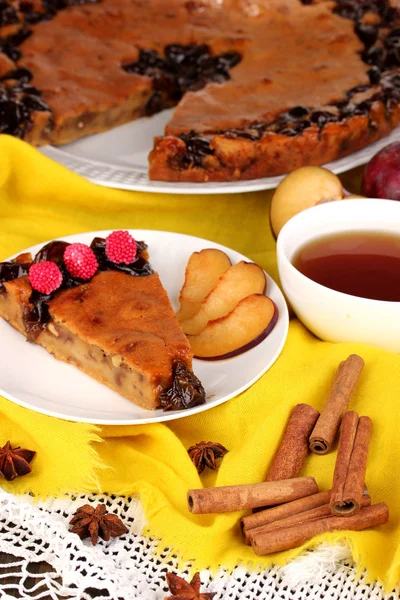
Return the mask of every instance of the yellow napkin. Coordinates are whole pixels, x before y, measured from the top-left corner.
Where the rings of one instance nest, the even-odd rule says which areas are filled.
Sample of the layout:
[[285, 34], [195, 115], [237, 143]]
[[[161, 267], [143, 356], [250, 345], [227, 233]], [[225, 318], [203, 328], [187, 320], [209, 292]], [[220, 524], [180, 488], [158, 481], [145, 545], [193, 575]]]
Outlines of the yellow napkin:
[[[378, 578], [391, 590], [399, 579], [400, 505], [399, 500], [400, 480], [398, 423], [400, 419], [400, 357], [361, 345], [323, 343], [310, 334], [298, 321], [293, 320], [283, 353], [271, 370], [248, 391], [215, 409], [166, 424], [101, 427], [72, 423], [40, 415], [0, 398], [0, 443], [12, 442], [38, 451], [31, 474], [9, 483], [1, 481], [5, 491], [19, 493], [29, 490], [39, 496], [90, 490], [122, 494], [138, 493], [144, 504], [148, 520], [148, 533], [161, 539], [160, 548], [171, 547], [185, 560], [193, 559], [196, 567], [234, 566], [238, 561], [255, 565], [283, 564], [301, 552], [303, 548], [259, 559], [241, 541], [238, 525], [239, 513], [205, 516], [190, 515], [186, 505], [186, 489], [209, 485], [226, 485], [262, 481], [279, 440], [291, 408], [298, 402], [307, 402], [321, 409], [327, 395], [338, 363], [355, 351], [366, 360], [366, 367], [351, 406], [360, 413], [370, 415], [374, 425], [367, 479], [368, 488], [374, 502], [387, 501], [391, 512], [390, 524], [369, 531], [340, 533], [319, 536], [306, 546], [313, 546], [326, 539], [332, 542], [347, 538], [360, 567], [367, 567], [370, 580]], [[274, 246], [268, 219], [270, 192], [218, 196], [178, 196], [122, 192], [95, 186], [47, 159], [24, 143], [5, 136], [0, 136], [0, 260], [33, 244], [77, 232], [116, 228], [147, 228], [182, 232], [208, 238], [236, 249], [258, 262], [276, 278]], [[229, 449], [217, 473], [206, 473], [199, 477], [187, 454], [187, 447], [202, 440], [220, 442]], [[303, 475], [315, 475], [321, 489], [330, 488], [335, 457], [334, 453], [323, 457], [309, 456]], [[345, 186], [356, 192], [359, 171], [354, 180], [347, 178]]]

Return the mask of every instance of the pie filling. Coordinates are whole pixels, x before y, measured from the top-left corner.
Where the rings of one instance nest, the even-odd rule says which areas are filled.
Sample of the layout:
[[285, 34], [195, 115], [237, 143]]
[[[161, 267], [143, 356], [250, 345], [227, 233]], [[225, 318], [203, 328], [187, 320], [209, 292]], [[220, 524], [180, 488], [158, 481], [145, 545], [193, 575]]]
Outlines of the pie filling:
[[[27, 253], [12, 261], [0, 263], [0, 315], [27, 337], [28, 341], [38, 343], [57, 358], [70, 363], [144, 408], [151, 409], [161, 407], [166, 411], [190, 408], [205, 403], [205, 390], [191, 368], [191, 349], [177, 322], [164, 289], [149, 263], [146, 243], [137, 242], [137, 258], [130, 264], [115, 264], [108, 259], [105, 252], [105, 239], [95, 238], [91, 245], [99, 266], [98, 271], [90, 281], [83, 281], [72, 277], [64, 265], [63, 256], [68, 243], [56, 240], [47, 244], [33, 258]], [[56, 262], [61, 271], [63, 280], [60, 288], [47, 296], [31, 289], [27, 275], [31, 264], [44, 261]]]

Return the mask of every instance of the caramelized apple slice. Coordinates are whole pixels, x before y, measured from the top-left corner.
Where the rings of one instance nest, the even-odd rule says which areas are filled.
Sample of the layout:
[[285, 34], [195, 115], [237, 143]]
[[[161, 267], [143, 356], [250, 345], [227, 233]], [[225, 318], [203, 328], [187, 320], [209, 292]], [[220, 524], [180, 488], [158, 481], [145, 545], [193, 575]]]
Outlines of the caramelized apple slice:
[[192, 253], [186, 268], [184, 285], [181, 290], [179, 299], [180, 303], [180, 309], [176, 315], [179, 321], [184, 321], [194, 316], [199, 310], [204, 299], [213, 289], [216, 285], [220, 276], [231, 266], [230, 258], [223, 251], [216, 249], [205, 249], [201, 251]]
[[261, 267], [253, 263], [249, 263], [242, 261], [231, 267], [221, 275], [216, 286], [214, 288], [203, 301], [199, 310], [191, 319], [181, 322], [181, 326], [185, 334], [192, 335], [197, 335], [205, 329], [209, 321], [212, 321], [228, 315], [243, 298], [255, 293], [261, 294], [265, 292], [266, 282], [265, 274]]
[[26, 252], [19, 255], [12, 261], [21, 265], [25, 265], [23, 264], [29, 265], [33, 262], [33, 258], [31, 253], [30, 252]]
[[195, 358], [207, 360], [219, 360], [233, 357], [246, 351], [260, 343], [272, 330], [278, 318], [278, 310], [272, 299], [260, 294], [253, 294], [241, 300], [231, 313], [226, 316], [216, 320], [210, 321], [204, 331], [195, 336], [187, 336]]

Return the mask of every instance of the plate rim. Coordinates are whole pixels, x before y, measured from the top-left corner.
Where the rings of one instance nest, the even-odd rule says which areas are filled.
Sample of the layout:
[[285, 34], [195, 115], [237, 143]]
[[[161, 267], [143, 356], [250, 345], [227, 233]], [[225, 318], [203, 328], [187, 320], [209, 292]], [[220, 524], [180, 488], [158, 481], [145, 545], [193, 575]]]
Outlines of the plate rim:
[[[279, 312], [278, 318], [283, 326], [283, 332], [282, 337], [273, 356], [258, 374], [245, 384], [231, 393], [215, 401], [177, 412], [173, 411], [138, 419], [91, 419], [79, 416], [72, 419], [71, 415], [67, 415], [47, 409], [34, 407], [24, 400], [18, 398], [8, 392], [0, 385], [0, 395], [19, 406], [50, 417], [57, 418], [71, 422], [84, 423], [95, 425], [141, 425], [166, 422], [188, 417], [207, 411], [224, 403], [239, 395], [248, 389], [267, 372], [280, 356], [287, 339], [289, 327], [289, 314], [286, 300], [280, 288], [273, 278], [263, 269], [268, 281], [273, 283], [280, 297], [284, 310]], [[159, 233], [182, 237], [197, 241], [209, 243], [215, 248], [225, 251], [233, 252], [249, 262], [254, 262], [243, 254], [233, 249], [208, 239], [183, 233], [162, 230], [140, 229], [127, 229], [130, 233], [139, 232], [140, 236], [148, 234], [155, 235]], [[9, 260], [24, 252], [33, 250], [55, 239], [62, 239], [66, 241], [72, 238], [77, 238], [82, 235], [105, 236], [114, 230], [98, 230], [96, 231], [87, 231], [55, 238], [32, 245], [13, 254], [2, 260]], [[8, 326], [12, 326], [5, 321]]]
[[[214, 182], [166, 182], [148, 179], [148, 167], [144, 170], [137, 168], [130, 168], [125, 165], [119, 165], [75, 155], [68, 150], [67, 146], [44, 146], [38, 149], [42, 154], [96, 184], [108, 188], [142, 192], [184, 195], [228, 194], [241, 193], [247, 193], [274, 189], [287, 174], [248, 180]], [[400, 141], [400, 125], [387, 135], [357, 151], [320, 166], [330, 170], [336, 174], [340, 174], [364, 164], [381, 149], [394, 141]], [[136, 173], [139, 177], [139, 172], [145, 183], [139, 181], [132, 183], [123, 182], [123, 177], [130, 178]], [[136, 124], [140, 119], [121, 126]], [[107, 132], [90, 136], [94, 138]], [[79, 143], [78, 139], [73, 143]]]

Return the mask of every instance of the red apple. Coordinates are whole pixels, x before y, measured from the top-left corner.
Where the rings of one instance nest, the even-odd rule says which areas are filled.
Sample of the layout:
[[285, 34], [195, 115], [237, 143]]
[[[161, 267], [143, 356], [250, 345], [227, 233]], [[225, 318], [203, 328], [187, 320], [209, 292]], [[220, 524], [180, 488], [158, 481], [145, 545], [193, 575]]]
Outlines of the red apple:
[[364, 195], [373, 198], [379, 198], [396, 200], [400, 200], [400, 142], [394, 142], [384, 148], [374, 156], [366, 166], [364, 172], [362, 184], [362, 191]]

